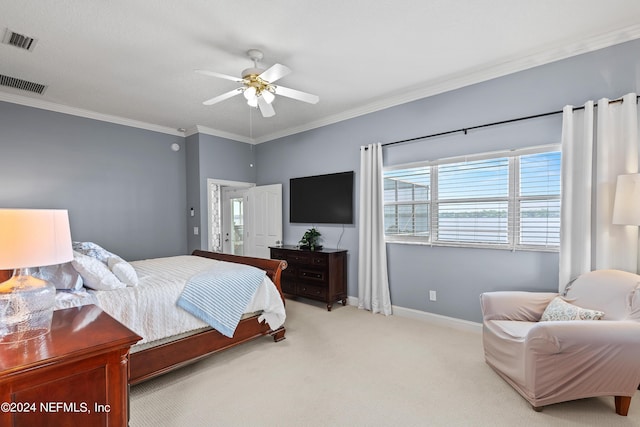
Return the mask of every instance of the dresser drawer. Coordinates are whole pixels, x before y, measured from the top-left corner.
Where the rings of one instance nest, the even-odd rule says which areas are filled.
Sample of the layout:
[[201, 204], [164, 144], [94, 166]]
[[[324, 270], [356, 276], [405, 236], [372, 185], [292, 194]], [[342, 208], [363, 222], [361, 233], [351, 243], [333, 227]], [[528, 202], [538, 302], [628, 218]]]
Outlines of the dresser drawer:
[[327, 264], [327, 257], [323, 256], [315, 255], [311, 255], [309, 258], [309, 262], [311, 265], [318, 266], [326, 266]]
[[296, 252], [288, 251], [277, 249], [271, 249], [271, 259], [279, 259], [286, 260], [289, 265], [305, 265], [312, 264], [312, 259], [310, 255], [306, 253], [302, 252]]
[[317, 298], [326, 299], [327, 295], [327, 287], [318, 286], [303, 284], [298, 284], [296, 291], [298, 295], [304, 296], [312, 298]]
[[298, 278], [304, 280], [308, 280], [325, 283], [327, 280], [327, 276], [325, 271], [323, 270], [300, 268], [298, 271]]
[[325, 266], [327, 265], [327, 257], [320, 253], [315, 253], [311, 251], [304, 252], [302, 251], [289, 251], [277, 249], [271, 249], [271, 259], [279, 259], [286, 260], [290, 264], [310, 265]]
[[278, 249], [271, 248], [270, 251], [270, 255], [271, 259], [274, 259], [287, 260], [287, 256], [289, 252]]
[[287, 260], [289, 263], [302, 265], [306, 265], [311, 264], [311, 258], [308, 254], [302, 253], [292, 253], [287, 255]]

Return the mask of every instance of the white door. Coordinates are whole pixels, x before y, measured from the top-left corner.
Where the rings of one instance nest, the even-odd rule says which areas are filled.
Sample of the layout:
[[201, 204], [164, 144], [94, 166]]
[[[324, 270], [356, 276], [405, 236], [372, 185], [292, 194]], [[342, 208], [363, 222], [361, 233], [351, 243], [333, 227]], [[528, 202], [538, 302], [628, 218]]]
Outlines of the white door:
[[274, 184], [270, 185], [253, 187], [248, 190], [245, 203], [245, 232], [246, 238], [244, 243], [245, 255], [264, 258], [270, 258], [270, 253], [269, 246], [273, 246], [282, 241], [282, 184]]

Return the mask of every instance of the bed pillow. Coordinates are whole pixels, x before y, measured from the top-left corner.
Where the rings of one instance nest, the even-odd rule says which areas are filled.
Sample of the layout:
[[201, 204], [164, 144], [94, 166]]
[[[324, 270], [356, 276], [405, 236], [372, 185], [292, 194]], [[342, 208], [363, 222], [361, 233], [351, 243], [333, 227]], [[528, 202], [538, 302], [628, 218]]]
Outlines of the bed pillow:
[[113, 256], [108, 258], [107, 263], [108, 267], [119, 280], [124, 283], [128, 286], [132, 287], [138, 285], [139, 281], [137, 274], [133, 266], [129, 263], [123, 259], [117, 256]]
[[83, 280], [80, 274], [73, 267], [71, 262], [67, 263], [42, 267], [39, 268], [38, 272], [33, 275], [54, 285], [57, 290], [80, 290], [83, 286]]
[[84, 285], [95, 290], [110, 290], [124, 288], [126, 287], [109, 269], [106, 264], [96, 259], [78, 252], [74, 252], [74, 259], [72, 263], [73, 266], [83, 278]]
[[586, 309], [576, 306], [567, 302], [561, 297], [555, 297], [547, 307], [543, 313], [540, 321], [555, 321], [578, 320], [600, 320], [604, 316], [604, 312], [596, 310]]
[[73, 250], [82, 254], [96, 259], [107, 265], [108, 258], [116, 255], [110, 252], [98, 245], [92, 242], [73, 242], [72, 244]]

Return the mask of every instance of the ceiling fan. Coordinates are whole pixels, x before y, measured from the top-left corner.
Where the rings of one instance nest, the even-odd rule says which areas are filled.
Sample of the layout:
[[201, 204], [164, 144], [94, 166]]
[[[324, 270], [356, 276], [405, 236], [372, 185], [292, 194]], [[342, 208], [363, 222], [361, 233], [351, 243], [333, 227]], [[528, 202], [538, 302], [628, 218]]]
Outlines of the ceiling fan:
[[243, 94], [249, 106], [254, 107], [258, 107], [263, 117], [271, 117], [275, 115], [275, 111], [272, 105], [275, 95], [279, 95], [305, 102], [315, 104], [320, 100], [318, 96], [274, 84], [274, 82], [287, 75], [292, 71], [289, 68], [280, 64], [276, 64], [265, 70], [258, 67], [258, 62], [263, 59], [263, 54], [260, 50], [254, 49], [250, 49], [247, 54], [254, 64], [254, 67], [243, 70], [240, 78], [235, 77], [207, 70], [194, 70], [198, 73], [205, 75], [233, 81], [243, 85], [230, 91], [207, 100], [202, 103], [205, 105], [212, 105], [230, 98], [239, 94]]

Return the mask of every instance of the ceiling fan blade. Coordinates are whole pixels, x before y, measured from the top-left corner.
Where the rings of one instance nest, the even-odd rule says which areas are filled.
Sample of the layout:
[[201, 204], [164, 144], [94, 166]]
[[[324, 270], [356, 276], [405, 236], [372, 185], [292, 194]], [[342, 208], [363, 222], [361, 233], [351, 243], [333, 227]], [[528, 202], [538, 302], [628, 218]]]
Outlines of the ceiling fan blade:
[[275, 64], [260, 74], [259, 77], [263, 80], [267, 82], [272, 83], [281, 78], [291, 73], [291, 70], [287, 67], [283, 65], [279, 64]]
[[275, 86], [275, 94], [280, 95], [308, 103], [315, 104], [319, 101], [319, 96], [315, 95], [281, 86]]
[[240, 83], [242, 83], [245, 81], [241, 78], [235, 77], [215, 72], [206, 70], [197, 69], [195, 72], [201, 74], [209, 76], [214, 77], [225, 79]]
[[203, 102], [204, 105], [212, 105], [225, 100], [232, 97], [242, 93], [244, 89], [242, 86], [241, 88], [237, 88], [231, 91], [227, 92], [223, 94], [210, 99]]
[[259, 107], [263, 117], [271, 117], [275, 115], [275, 111], [272, 105], [265, 100], [264, 97], [260, 96], [257, 99], [258, 105]]

